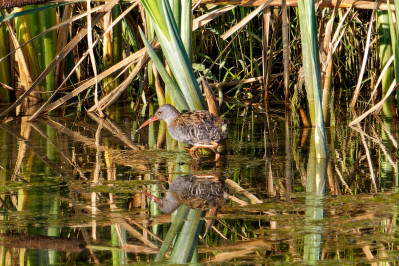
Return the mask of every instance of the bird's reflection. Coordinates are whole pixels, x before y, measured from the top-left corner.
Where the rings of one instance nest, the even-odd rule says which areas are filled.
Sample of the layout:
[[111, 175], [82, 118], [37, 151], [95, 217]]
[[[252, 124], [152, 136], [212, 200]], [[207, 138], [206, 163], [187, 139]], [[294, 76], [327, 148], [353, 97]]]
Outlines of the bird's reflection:
[[193, 175], [185, 175], [176, 179], [170, 184], [168, 194], [163, 198], [159, 198], [145, 192], [142, 192], [154, 201], [163, 213], [171, 213], [175, 210], [182, 204], [184, 204], [194, 209], [207, 210], [217, 206], [220, 206], [224, 204], [228, 198], [228, 189], [223, 179], [214, 177], [197, 177]]

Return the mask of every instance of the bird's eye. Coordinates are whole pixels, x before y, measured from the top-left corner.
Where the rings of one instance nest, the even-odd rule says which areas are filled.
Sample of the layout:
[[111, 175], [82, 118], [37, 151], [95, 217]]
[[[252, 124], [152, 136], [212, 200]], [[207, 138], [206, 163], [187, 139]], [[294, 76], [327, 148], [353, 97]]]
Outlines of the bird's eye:
[[162, 114], [162, 111], [158, 111], [158, 114]]

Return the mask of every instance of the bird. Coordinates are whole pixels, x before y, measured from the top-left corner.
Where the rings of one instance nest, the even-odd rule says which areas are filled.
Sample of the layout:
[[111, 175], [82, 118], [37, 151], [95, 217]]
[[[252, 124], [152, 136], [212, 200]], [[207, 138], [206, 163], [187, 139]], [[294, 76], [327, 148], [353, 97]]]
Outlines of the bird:
[[189, 175], [183, 175], [171, 182], [167, 195], [163, 198], [159, 198], [144, 191], [142, 191], [147, 197], [154, 201], [163, 213], [170, 214], [182, 204], [186, 205], [193, 209], [206, 210], [225, 204], [228, 198], [228, 189], [223, 179], [198, 178], [191, 174]]
[[215, 154], [215, 161], [220, 160], [220, 154], [217, 150], [219, 143], [227, 137], [227, 119], [223, 116], [218, 117], [205, 110], [198, 110], [181, 113], [172, 105], [168, 104], [164, 104], [157, 110], [155, 114], [141, 125], [138, 130], [139, 130], [151, 123], [158, 120], [164, 120], [167, 124], [168, 130], [171, 137], [178, 141], [192, 145], [190, 148], [184, 147], [190, 154], [192, 158], [198, 160], [199, 158], [197, 151], [200, 148], [211, 148]]

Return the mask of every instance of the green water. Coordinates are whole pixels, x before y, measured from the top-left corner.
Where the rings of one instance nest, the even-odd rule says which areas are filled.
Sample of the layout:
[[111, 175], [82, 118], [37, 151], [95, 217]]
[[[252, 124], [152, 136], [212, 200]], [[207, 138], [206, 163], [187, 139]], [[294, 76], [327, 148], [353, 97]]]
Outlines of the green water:
[[[398, 261], [397, 227], [399, 203], [396, 147], [398, 138], [394, 121], [382, 121], [369, 120], [357, 130], [347, 127], [348, 118], [337, 119], [336, 127], [327, 129], [330, 158], [326, 162], [313, 157], [312, 129], [292, 128], [282, 110], [275, 110], [266, 114], [242, 108], [229, 112], [229, 139], [225, 142], [220, 163], [213, 162], [213, 155], [205, 155], [199, 164], [193, 162], [186, 151], [167, 138], [164, 145], [169, 149], [155, 149], [159, 123], [154, 123], [136, 134], [138, 123], [135, 115], [128, 111], [114, 119], [103, 120], [88, 116], [76, 118], [72, 116], [52, 117], [33, 122], [14, 119], [0, 126], [0, 192], [1, 264], [57, 265], [68, 264], [112, 264], [117, 265], [152, 262], [156, 260], [180, 262], [183, 252], [190, 252], [188, 261], [241, 264], [352, 264], [365, 264]], [[227, 179], [231, 199], [209, 216], [204, 212], [179, 209], [182, 219], [184, 235], [172, 249], [165, 248], [166, 256], [156, 255], [170, 228], [171, 215], [162, 214], [156, 206], [143, 196], [142, 189], [162, 197], [167, 190], [169, 181], [189, 173]], [[180, 218], [174, 213], [173, 222]], [[182, 247], [192, 245], [188, 251]], [[210, 229], [204, 237], [205, 228]]]

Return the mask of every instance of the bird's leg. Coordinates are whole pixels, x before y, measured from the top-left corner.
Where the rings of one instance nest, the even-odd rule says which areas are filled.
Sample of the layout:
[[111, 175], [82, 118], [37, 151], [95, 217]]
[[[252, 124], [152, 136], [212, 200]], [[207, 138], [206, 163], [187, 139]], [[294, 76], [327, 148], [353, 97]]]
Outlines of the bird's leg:
[[214, 151], [215, 155], [215, 161], [217, 162], [220, 158], [220, 154], [217, 150], [217, 149], [219, 145], [218, 143], [212, 141], [211, 143], [213, 147], [211, 149]]
[[215, 154], [215, 161], [218, 161], [220, 158], [220, 154], [217, 150], [217, 149], [219, 145], [217, 142], [213, 142], [212, 140], [211, 144], [207, 144], [195, 145], [190, 148], [184, 147], [185, 150], [191, 153], [190, 154], [192, 158], [197, 160], [200, 159], [197, 152], [199, 148], [208, 148], [212, 149]]
[[196, 148], [195, 151], [192, 151], [192, 150], [194, 146], [192, 147], [184, 147], [185, 150], [190, 153], [191, 157], [194, 159], [198, 159], [198, 154], [196, 152]]
[[211, 149], [214, 151], [215, 155], [215, 161], [214, 159], [215, 162], [219, 161], [220, 157], [220, 153], [215, 149]]
[[[197, 150], [200, 148], [208, 148], [212, 149], [215, 154], [215, 161], [218, 161], [220, 158], [220, 154], [217, 150], [217, 149], [219, 145], [217, 142], [213, 142], [212, 140], [211, 144], [207, 144], [195, 145], [189, 149], [185, 149], [188, 151], [189, 151], [191, 156], [196, 159], [199, 159], [199, 157], [197, 153]], [[193, 155], [194, 153], [194, 157]]]
[[192, 158], [197, 160], [200, 159], [197, 153], [197, 151], [200, 146], [195, 145], [193, 146], [189, 149], [186, 150], [189, 151]]

